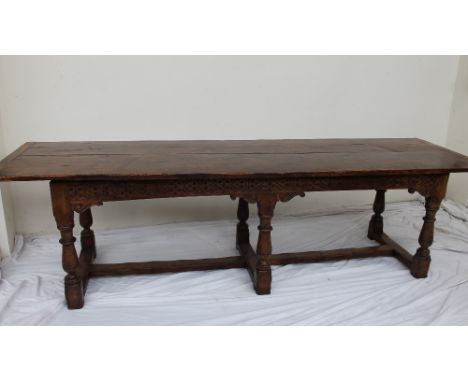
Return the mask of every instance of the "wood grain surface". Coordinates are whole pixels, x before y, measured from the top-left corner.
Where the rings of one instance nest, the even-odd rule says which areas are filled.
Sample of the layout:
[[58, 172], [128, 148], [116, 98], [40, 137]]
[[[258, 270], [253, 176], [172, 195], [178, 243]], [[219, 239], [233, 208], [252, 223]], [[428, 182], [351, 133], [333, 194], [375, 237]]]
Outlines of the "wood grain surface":
[[327, 176], [430, 174], [468, 171], [468, 157], [417, 138], [388, 138], [384, 139], [335, 139], [224, 141], [134, 141], [112, 142], [27, 142], [0, 162], [0, 181], [23, 180], [133, 180], [174, 179], [185, 177], [231, 178], [236, 177], [249, 178], [285, 176], [302, 176], [306, 177]]

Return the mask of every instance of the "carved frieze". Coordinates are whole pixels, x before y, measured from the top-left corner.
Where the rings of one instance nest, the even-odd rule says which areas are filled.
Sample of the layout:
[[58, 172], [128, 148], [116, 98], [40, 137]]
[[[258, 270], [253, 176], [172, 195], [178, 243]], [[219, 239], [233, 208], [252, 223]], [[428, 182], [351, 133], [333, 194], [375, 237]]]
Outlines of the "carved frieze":
[[287, 177], [272, 179], [236, 179], [198, 179], [188, 180], [184, 179], [143, 181], [93, 181], [65, 182], [69, 201], [73, 204], [76, 212], [106, 201], [115, 201], [174, 197], [221, 195], [240, 196], [249, 201], [254, 202], [259, 194], [267, 194], [276, 193], [279, 201], [288, 201], [293, 197], [309, 191], [340, 190], [395, 189], [405, 189], [417, 191], [426, 197], [434, 194], [437, 190], [444, 189], [447, 179], [447, 175], [433, 175], [401, 176], [344, 177], [296, 178]]

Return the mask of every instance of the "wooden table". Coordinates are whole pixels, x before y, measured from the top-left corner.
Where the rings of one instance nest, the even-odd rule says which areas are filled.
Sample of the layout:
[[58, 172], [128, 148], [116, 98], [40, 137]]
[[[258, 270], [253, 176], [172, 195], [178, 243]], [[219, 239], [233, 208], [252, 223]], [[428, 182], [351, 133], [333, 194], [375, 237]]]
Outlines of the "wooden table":
[[[418, 139], [323, 139], [314, 140], [202, 141], [81, 142], [26, 143], [0, 162], [0, 181], [19, 181], [50, 180], [53, 211], [61, 237], [63, 268], [67, 274], [65, 278], [65, 295], [68, 308], [75, 309], [84, 306], [84, 296], [89, 278], [104, 276], [237, 268], [248, 268], [257, 294], [270, 294], [272, 278], [271, 266], [276, 265], [379, 256], [394, 256], [404, 264], [415, 278], [427, 277], [431, 257], [429, 248], [433, 240], [435, 216], [445, 194], [450, 172], [468, 172], [468, 157]], [[92, 264], [96, 254], [94, 233], [91, 229], [92, 221], [91, 207], [112, 201], [194, 196], [229, 195], [233, 198], [238, 198], [236, 244], [240, 256], [211, 259], [162, 261], [114, 264]], [[338, 190], [377, 190], [367, 236], [379, 244], [372, 247], [293, 253], [272, 254], [271, 225], [275, 205], [311, 191]], [[416, 191], [425, 197], [425, 214], [419, 239], [420, 246], [413, 256], [383, 232], [384, 195], [388, 189], [406, 189], [410, 192]], [[260, 222], [256, 251], [250, 244], [248, 223], [249, 211], [248, 203], [256, 203]], [[74, 225], [74, 212], [78, 213], [81, 227], [81, 252], [79, 257], [75, 248]]]

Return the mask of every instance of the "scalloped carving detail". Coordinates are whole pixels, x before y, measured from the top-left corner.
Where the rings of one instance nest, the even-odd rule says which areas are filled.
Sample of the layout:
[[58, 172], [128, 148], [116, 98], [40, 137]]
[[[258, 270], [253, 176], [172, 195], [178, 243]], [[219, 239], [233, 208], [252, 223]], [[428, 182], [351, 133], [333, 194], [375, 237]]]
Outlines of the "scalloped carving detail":
[[67, 196], [71, 203], [79, 210], [108, 201], [114, 201], [192, 196], [229, 195], [235, 197], [242, 197], [250, 202], [255, 202], [259, 194], [277, 194], [279, 201], [287, 201], [298, 195], [303, 196], [304, 192], [330, 190], [358, 190], [381, 189], [406, 189], [415, 190], [426, 197], [438, 193], [444, 193], [448, 176], [444, 174], [440, 175], [415, 175], [356, 177], [290, 178], [261, 179], [199, 179], [189, 180], [185, 179], [142, 181], [86, 181], [66, 182]]

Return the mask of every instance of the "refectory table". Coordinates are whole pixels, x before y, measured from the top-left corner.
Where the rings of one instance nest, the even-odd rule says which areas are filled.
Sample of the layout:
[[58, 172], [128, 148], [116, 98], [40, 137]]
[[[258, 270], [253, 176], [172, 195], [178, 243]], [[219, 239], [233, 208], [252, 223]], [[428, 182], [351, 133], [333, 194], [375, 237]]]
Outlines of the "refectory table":
[[[427, 276], [431, 258], [429, 248], [433, 240], [435, 216], [445, 194], [449, 174], [453, 172], [468, 172], [468, 157], [419, 139], [320, 139], [312, 140], [198, 141], [80, 142], [26, 143], [0, 162], [0, 181], [21, 181], [50, 180], [53, 213], [61, 236], [62, 262], [65, 273], [65, 295], [68, 308], [75, 309], [84, 306], [84, 296], [89, 278], [104, 276], [237, 268], [248, 268], [257, 294], [270, 294], [272, 275], [271, 266], [276, 265], [379, 256], [394, 256], [404, 264], [415, 278], [423, 278]], [[112, 201], [228, 194], [233, 199], [238, 198], [236, 244], [240, 256], [211, 259], [140, 262], [113, 264], [92, 264], [96, 254], [94, 233], [91, 229], [92, 221], [91, 207]], [[271, 222], [276, 204], [311, 191], [340, 190], [369, 190], [377, 190], [367, 236], [379, 244], [369, 247], [293, 253], [272, 254], [271, 235]], [[425, 199], [425, 214], [419, 238], [419, 247], [413, 256], [383, 232], [384, 193], [390, 189], [406, 189], [410, 192], [418, 191]], [[250, 244], [247, 220], [249, 215], [248, 203], [257, 203], [259, 221], [256, 251]], [[75, 211], [78, 215], [81, 227], [81, 253], [77, 254], [73, 232]]]

